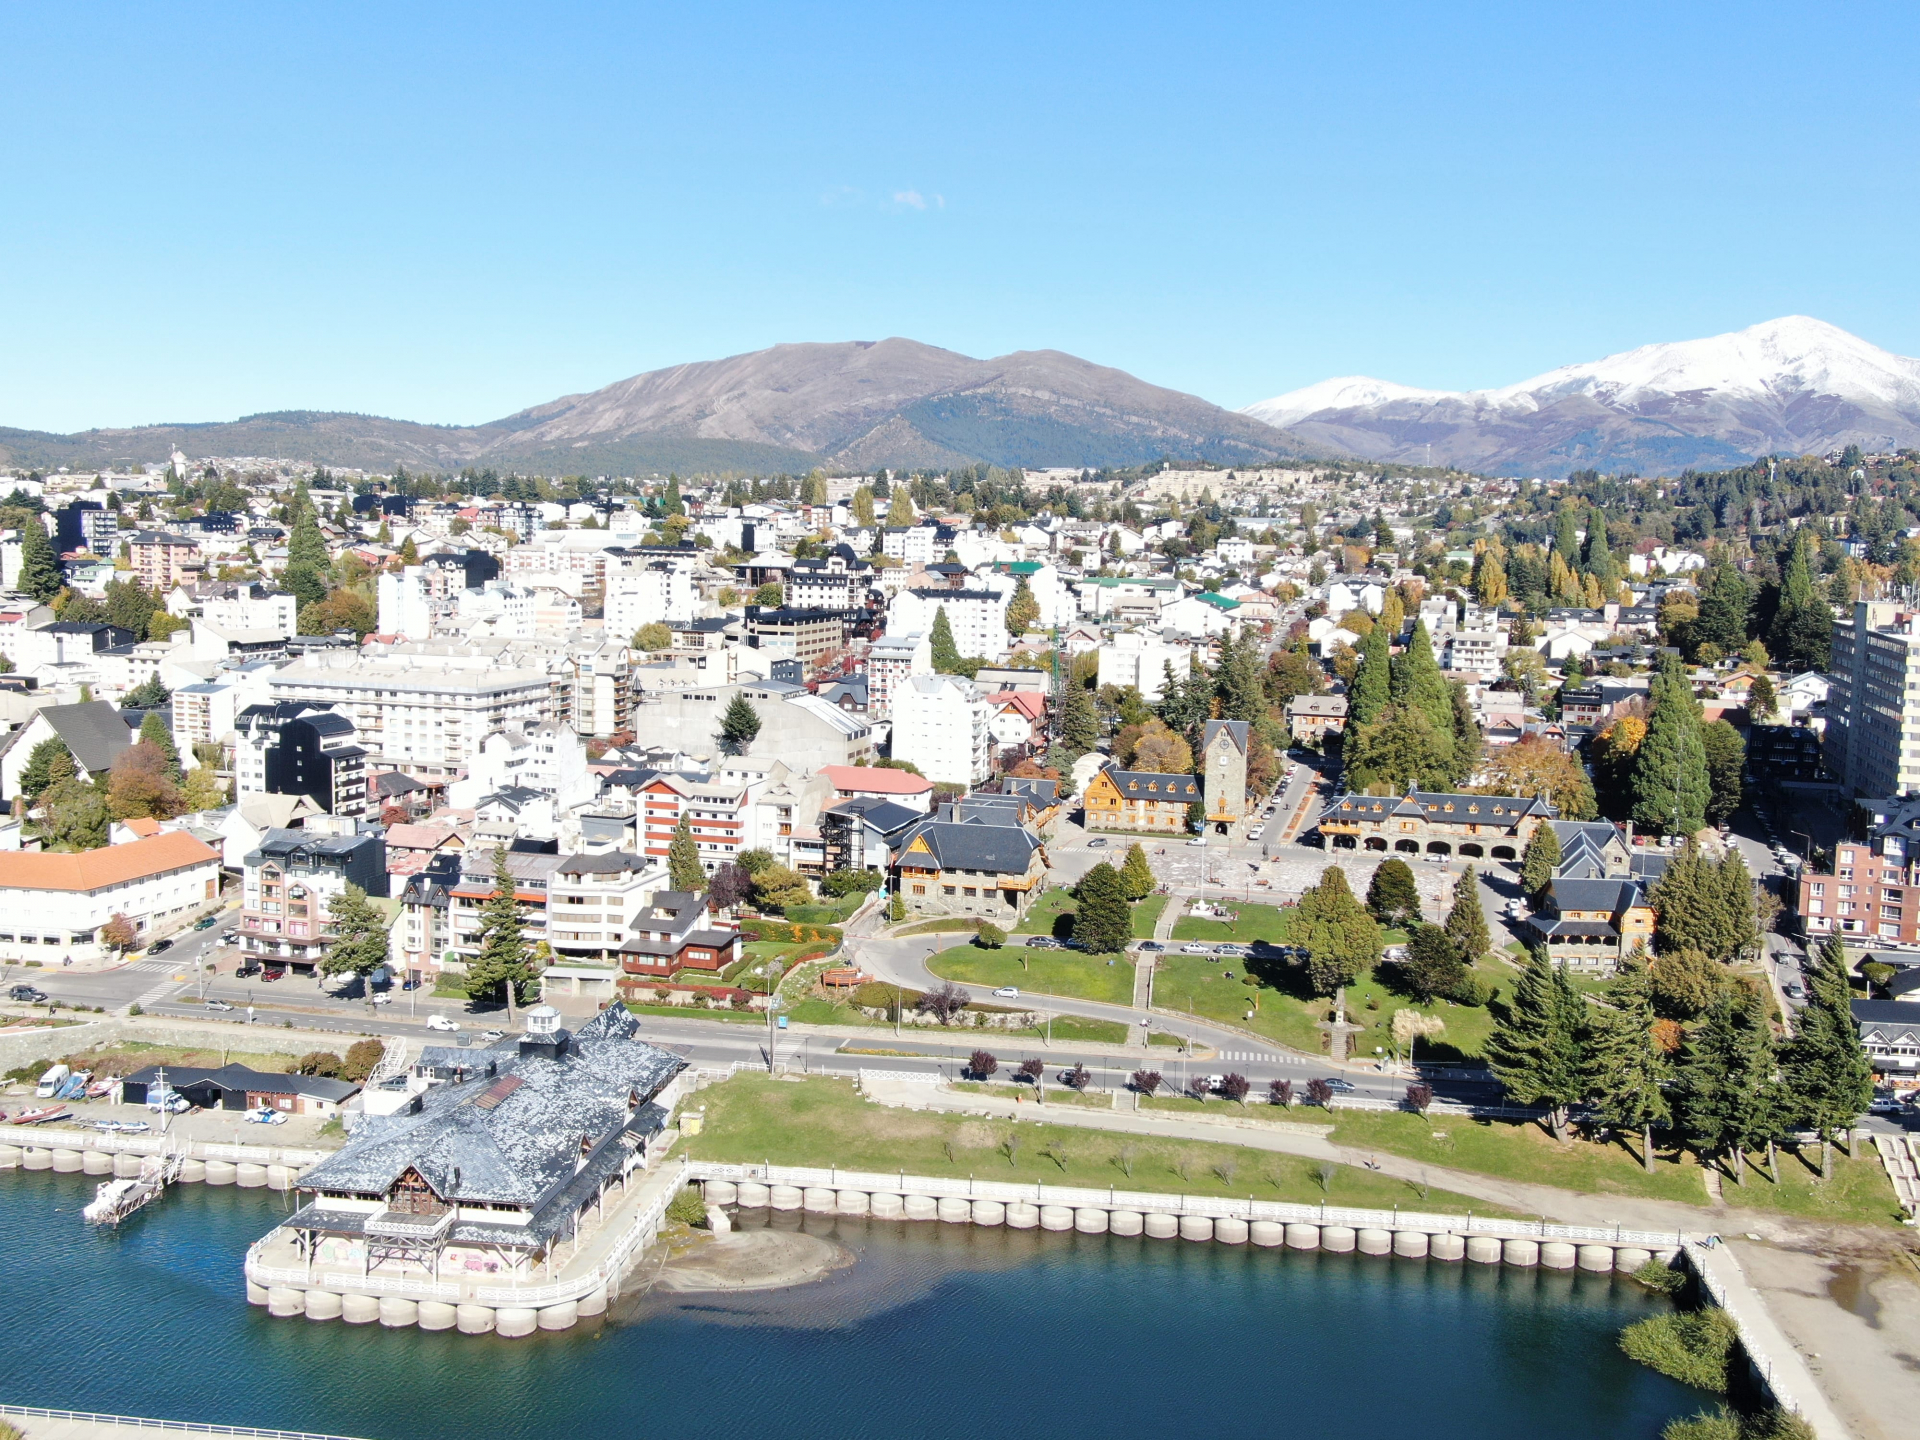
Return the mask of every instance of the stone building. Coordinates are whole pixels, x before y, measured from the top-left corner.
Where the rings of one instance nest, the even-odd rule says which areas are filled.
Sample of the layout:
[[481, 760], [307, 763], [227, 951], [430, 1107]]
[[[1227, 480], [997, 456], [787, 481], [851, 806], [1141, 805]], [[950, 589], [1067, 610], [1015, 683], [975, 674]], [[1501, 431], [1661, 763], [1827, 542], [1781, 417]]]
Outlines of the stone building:
[[1208, 720], [1203, 729], [1200, 760], [1207, 822], [1217, 835], [1231, 835], [1245, 828], [1251, 812], [1247, 794], [1248, 757], [1251, 740], [1250, 727], [1246, 721]]
[[1421, 792], [1411, 787], [1403, 797], [1348, 794], [1333, 799], [1322, 812], [1318, 826], [1329, 848], [1516, 860], [1539, 824], [1559, 817], [1556, 808], [1541, 798]]
[[1188, 807], [1203, 800], [1202, 782], [1194, 775], [1119, 770], [1110, 766], [1097, 772], [1087, 784], [1083, 797], [1085, 829], [1160, 834], [1185, 834], [1188, 828]]
[[908, 829], [894, 858], [895, 884], [909, 914], [915, 917], [974, 917], [1012, 929], [1045, 884], [1047, 863], [1041, 840], [1023, 818], [1027, 806], [1017, 797], [977, 796], [938, 807], [933, 816]]

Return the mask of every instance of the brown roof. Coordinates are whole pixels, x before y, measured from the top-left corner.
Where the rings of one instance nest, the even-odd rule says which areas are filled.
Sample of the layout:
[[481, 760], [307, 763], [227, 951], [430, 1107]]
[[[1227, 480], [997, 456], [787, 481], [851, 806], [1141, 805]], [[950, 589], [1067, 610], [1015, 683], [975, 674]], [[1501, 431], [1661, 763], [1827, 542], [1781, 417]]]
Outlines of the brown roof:
[[185, 831], [174, 831], [122, 844], [71, 854], [24, 852], [0, 852], [0, 888], [88, 892], [204, 863], [219, 863], [220, 854]]

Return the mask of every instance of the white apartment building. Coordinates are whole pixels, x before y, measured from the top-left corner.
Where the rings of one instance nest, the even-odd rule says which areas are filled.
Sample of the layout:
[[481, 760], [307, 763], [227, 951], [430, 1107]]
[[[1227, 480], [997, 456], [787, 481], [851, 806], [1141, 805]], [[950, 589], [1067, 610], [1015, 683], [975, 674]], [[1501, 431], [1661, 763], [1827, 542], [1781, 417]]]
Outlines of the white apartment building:
[[888, 527], [882, 531], [882, 553], [909, 566], [932, 564], [943, 557], [944, 551], [937, 549], [937, 527], [930, 522], [909, 527]]
[[168, 831], [148, 838], [70, 854], [16, 851], [0, 852], [0, 956], [10, 961], [32, 960], [56, 967], [67, 958], [85, 961], [101, 958], [110, 947], [101, 942], [98, 931], [116, 916], [126, 916], [141, 944], [179, 926], [188, 918], [219, 902], [220, 853], [184, 831]]
[[621, 852], [565, 856], [549, 876], [547, 891], [547, 939], [557, 964], [618, 964], [622, 944], [631, 936], [633, 922], [669, 884], [667, 865], [662, 858]]
[[1827, 700], [1826, 761], [1854, 796], [1880, 798], [1920, 791], [1920, 614], [1897, 601], [1858, 601], [1850, 617], [1837, 620], [1833, 630], [1831, 684]]
[[605, 531], [553, 529], [537, 533], [526, 543], [512, 547], [501, 556], [501, 576], [528, 585], [555, 584], [577, 598], [590, 592], [603, 592], [608, 564], [608, 549], [617, 538]]
[[447, 788], [448, 803], [455, 808], [472, 808], [489, 795], [517, 786], [551, 796], [562, 810], [589, 802], [597, 792], [597, 783], [589, 771], [584, 742], [571, 728], [552, 721], [536, 725], [516, 724], [486, 735], [468, 763], [468, 775]]
[[464, 572], [456, 568], [436, 565], [406, 567], [398, 573], [382, 573], [377, 580], [378, 623], [381, 634], [423, 642], [438, 633], [444, 621], [458, 613], [460, 596], [464, 590]]
[[1144, 700], [1155, 703], [1163, 697], [1168, 669], [1177, 679], [1184, 680], [1190, 668], [1190, 647], [1167, 641], [1150, 629], [1119, 632], [1099, 649], [1097, 685], [1136, 688]]
[[1496, 624], [1455, 630], [1446, 635], [1445, 664], [1449, 671], [1491, 679], [1499, 676], [1509, 638], [1505, 629]]
[[937, 613], [944, 609], [960, 656], [996, 660], [1004, 657], [1010, 645], [1004, 619], [1010, 592], [1003, 594], [987, 589], [912, 588], [900, 591], [890, 603], [887, 629], [896, 633], [932, 633]]
[[865, 659], [868, 684], [868, 714], [876, 721], [890, 718], [893, 697], [900, 686], [911, 676], [933, 674], [930, 639], [925, 632], [886, 634], [873, 642]]
[[991, 730], [992, 708], [973, 682], [953, 675], [912, 676], [893, 697], [892, 758], [914, 764], [929, 781], [970, 786], [982, 783], [989, 777], [993, 742]]
[[461, 774], [487, 734], [511, 723], [540, 724], [554, 717], [549, 677], [542, 671], [501, 667], [491, 655], [402, 654], [397, 650], [378, 660], [365, 658], [358, 652], [323, 652], [290, 665], [272, 677], [271, 692], [275, 700], [308, 700], [329, 704], [355, 721], [363, 743], [381, 764], [430, 779]]
[[693, 583], [693, 561], [653, 557], [637, 552], [631, 554], [616, 552], [609, 556], [605, 572], [604, 619], [606, 633], [625, 642], [642, 626], [652, 623], [686, 623], [694, 618], [697, 597]]

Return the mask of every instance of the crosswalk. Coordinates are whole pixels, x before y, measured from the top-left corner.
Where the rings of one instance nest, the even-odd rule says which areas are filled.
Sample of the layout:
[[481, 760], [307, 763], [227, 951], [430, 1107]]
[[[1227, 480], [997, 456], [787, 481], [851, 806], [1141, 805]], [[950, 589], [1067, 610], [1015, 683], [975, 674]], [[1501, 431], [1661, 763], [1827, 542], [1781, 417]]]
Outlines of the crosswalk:
[[1305, 1065], [1310, 1063], [1308, 1057], [1286, 1054], [1277, 1054], [1270, 1052], [1223, 1051], [1216, 1054], [1215, 1058], [1223, 1061], [1268, 1063], [1286, 1065]]
[[180, 962], [163, 958], [141, 960], [125, 967], [128, 973], [166, 973], [178, 971], [180, 967]]

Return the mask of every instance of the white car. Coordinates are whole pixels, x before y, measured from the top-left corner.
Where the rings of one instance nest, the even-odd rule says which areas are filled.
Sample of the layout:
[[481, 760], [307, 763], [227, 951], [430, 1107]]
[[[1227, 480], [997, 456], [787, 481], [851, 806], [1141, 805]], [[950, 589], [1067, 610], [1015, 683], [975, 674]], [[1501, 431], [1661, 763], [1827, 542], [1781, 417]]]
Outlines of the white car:
[[210, 999], [204, 1002], [207, 1009], [217, 1011], [233, 1011], [235, 1007], [231, 1003], [218, 999]]
[[1003, 986], [993, 990], [993, 995], [998, 998], [1014, 999], [1018, 997], [1020, 992], [1017, 987], [1009, 986]]
[[1181, 953], [1192, 955], [1206, 955], [1212, 953], [1212, 947], [1206, 944], [1190, 943], [1181, 946]]
[[1248, 836], [1249, 840], [1258, 840], [1263, 837], [1264, 829], [1264, 825], [1255, 825], [1249, 832]]
[[460, 1028], [458, 1023], [443, 1015], [435, 1014], [427, 1018], [426, 1024], [429, 1029], [448, 1032], [457, 1032]]
[[1186, 842], [1189, 847], [1200, 847], [1204, 848], [1207, 844], [1207, 840], [1203, 837], [1197, 837]]

